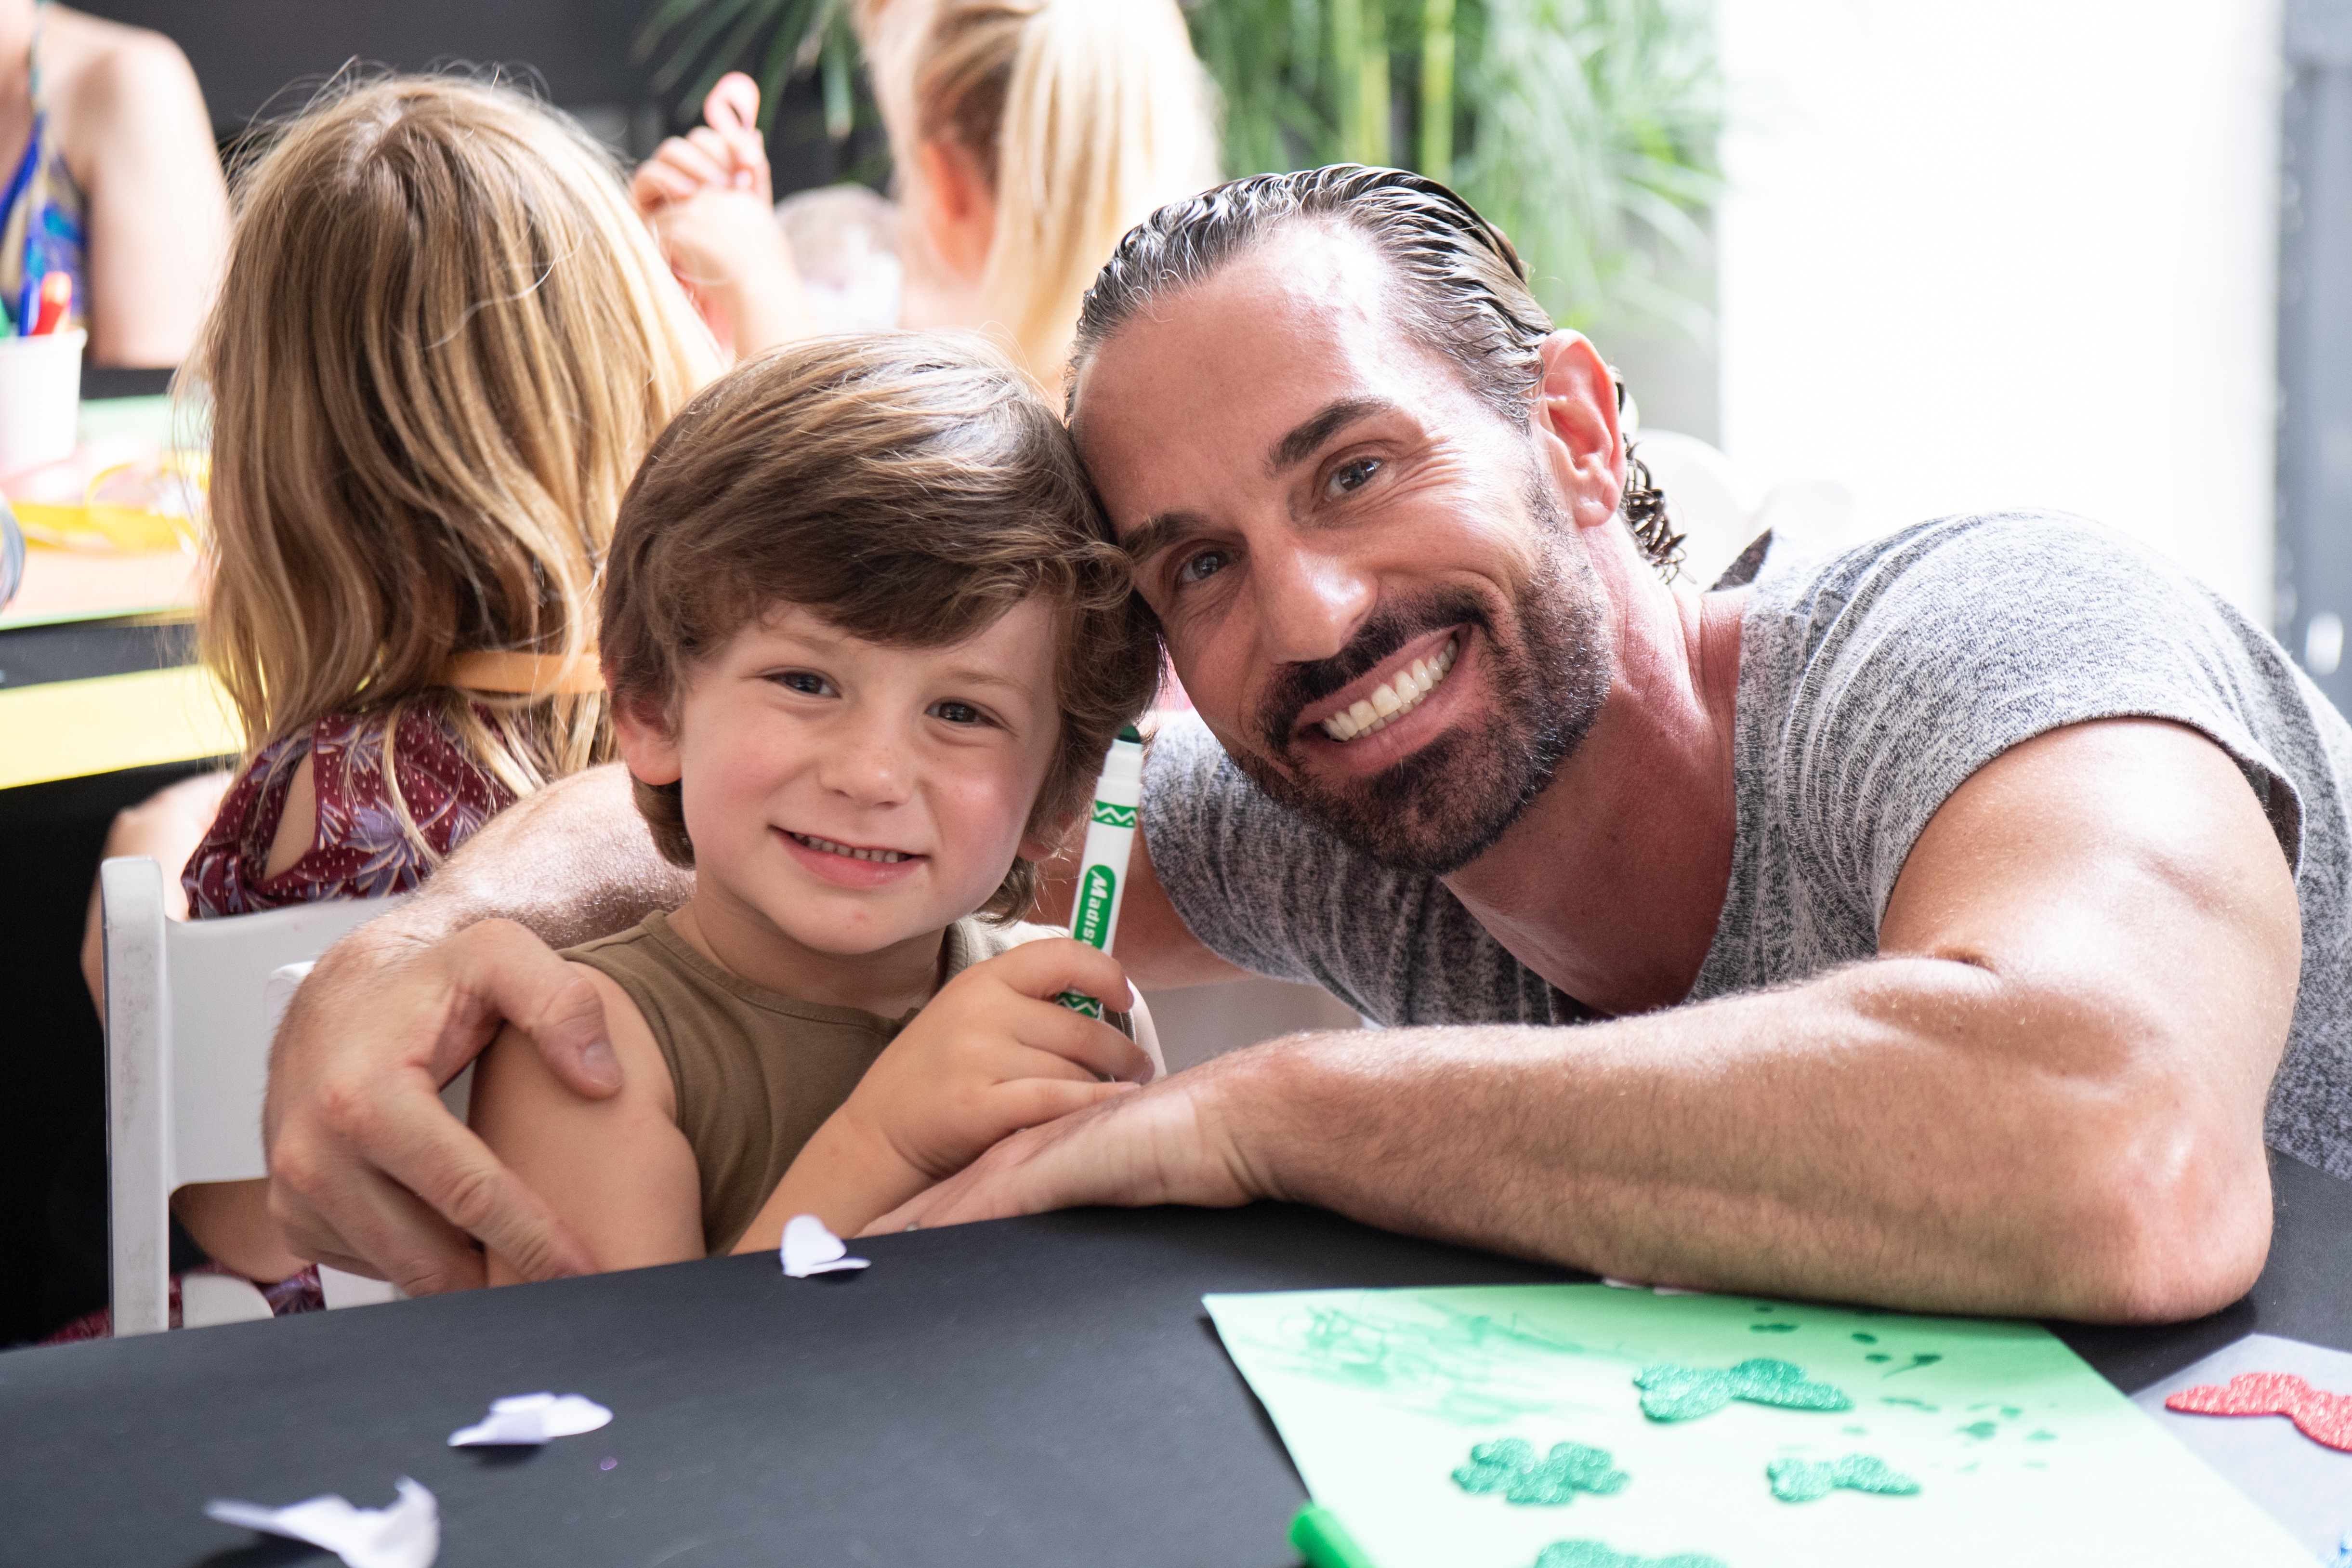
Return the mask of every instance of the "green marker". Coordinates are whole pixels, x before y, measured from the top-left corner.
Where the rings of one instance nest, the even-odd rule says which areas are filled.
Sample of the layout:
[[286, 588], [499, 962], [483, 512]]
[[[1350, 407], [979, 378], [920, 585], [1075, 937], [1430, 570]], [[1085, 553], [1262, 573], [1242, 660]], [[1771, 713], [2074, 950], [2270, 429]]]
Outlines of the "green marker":
[[1296, 1513], [1288, 1531], [1288, 1542], [1299, 1552], [1308, 1568], [1375, 1568], [1370, 1558], [1357, 1543], [1330, 1510], [1309, 1501]]
[[[1110, 951], [1116, 934], [1120, 901], [1139, 819], [1143, 751], [1140, 734], [1129, 724], [1112, 742], [1097, 786], [1082, 855], [1071, 921], [1072, 936], [1104, 952]], [[1057, 998], [1064, 1005], [1099, 1019], [1105, 1011], [1098, 998], [1066, 991]]]

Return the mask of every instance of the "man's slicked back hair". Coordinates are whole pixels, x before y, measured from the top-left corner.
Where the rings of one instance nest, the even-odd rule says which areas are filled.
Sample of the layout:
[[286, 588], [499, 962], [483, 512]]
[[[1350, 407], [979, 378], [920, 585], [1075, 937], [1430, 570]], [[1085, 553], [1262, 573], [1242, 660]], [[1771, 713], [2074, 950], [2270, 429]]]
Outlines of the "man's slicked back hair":
[[[1540, 349], [1555, 324], [1529, 289], [1526, 268], [1508, 238], [1447, 186], [1411, 171], [1337, 163], [1311, 170], [1244, 177], [1162, 207], [1126, 235], [1084, 298], [1070, 361], [1068, 411], [1075, 418], [1079, 374], [1107, 342], [1135, 316], [1208, 279], [1236, 258], [1295, 224], [1325, 224], [1361, 234], [1391, 266], [1400, 324], [1416, 340], [1454, 362], [1475, 395], [1506, 422], [1521, 426], [1528, 420], [1543, 374]], [[1677, 558], [1679, 542], [1644, 468], [1629, 456], [1622, 511], [1646, 556], [1664, 570]]]

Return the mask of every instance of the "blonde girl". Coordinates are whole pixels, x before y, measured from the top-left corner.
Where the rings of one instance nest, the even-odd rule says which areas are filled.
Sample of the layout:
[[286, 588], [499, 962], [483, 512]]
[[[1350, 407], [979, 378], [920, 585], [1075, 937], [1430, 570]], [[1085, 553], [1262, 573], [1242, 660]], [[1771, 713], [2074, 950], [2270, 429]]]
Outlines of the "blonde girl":
[[747, 209], [766, 203], [768, 170], [755, 130], [756, 91], [745, 78], [730, 78], [711, 97], [711, 125], [666, 143], [635, 179], [633, 194], [659, 230], [673, 264], [748, 353], [810, 331], [879, 325], [983, 327], [1017, 350], [1032, 374], [1050, 384], [1060, 374], [1083, 294], [1123, 233], [1161, 204], [1211, 185], [1219, 177], [1208, 87], [1175, 0], [856, 0], [853, 10], [894, 154], [898, 200], [891, 257], [900, 279], [895, 310], [883, 320], [843, 318], [834, 304], [858, 281], [839, 275], [860, 253], [824, 229], [860, 222], [859, 192], [796, 197], [782, 209], [791, 241], [748, 223]]
[[[246, 734], [243, 762], [183, 878], [192, 916], [208, 919], [313, 900], [385, 896], [411, 889], [515, 797], [612, 754], [595, 653], [594, 585], [621, 497], [651, 440], [717, 367], [716, 349], [635, 214], [607, 156], [566, 119], [509, 88], [450, 78], [390, 78], [341, 89], [289, 126], [242, 178], [225, 280], [191, 369], [211, 402], [213, 458], [200, 653], [233, 703]], [[299, 1270], [262, 1214], [257, 1182], [182, 1189], [174, 1212], [215, 1260], [258, 1281]]]

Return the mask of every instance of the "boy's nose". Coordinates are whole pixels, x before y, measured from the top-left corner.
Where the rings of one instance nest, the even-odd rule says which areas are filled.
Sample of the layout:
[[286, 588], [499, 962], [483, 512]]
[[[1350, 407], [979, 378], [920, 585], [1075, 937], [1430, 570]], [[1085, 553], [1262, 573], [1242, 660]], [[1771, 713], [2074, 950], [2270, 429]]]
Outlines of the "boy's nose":
[[824, 752], [819, 776], [824, 786], [863, 805], [891, 805], [906, 799], [909, 792], [911, 754], [905, 736], [895, 724], [878, 723], [847, 725]]

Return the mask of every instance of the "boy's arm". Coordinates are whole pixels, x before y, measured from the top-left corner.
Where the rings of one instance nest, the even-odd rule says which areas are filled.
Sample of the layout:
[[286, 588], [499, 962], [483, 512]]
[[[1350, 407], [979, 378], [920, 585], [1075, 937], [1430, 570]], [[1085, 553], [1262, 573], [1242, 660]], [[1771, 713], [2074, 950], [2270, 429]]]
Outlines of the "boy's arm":
[[[659, 1048], [637, 1008], [617, 984], [586, 965], [572, 965], [597, 990], [624, 1075], [622, 1088], [607, 1100], [585, 1100], [555, 1078], [527, 1035], [509, 1026], [478, 1062], [468, 1120], [494, 1152], [572, 1228], [603, 1271], [691, 1259], [704, 1255], [698, 1172], [691, 1149], [675, 1123], [675, 1089]], [[488, 1284], [514, 1283], [524, 1276], [493, 1249], [486, 1254]]]
[[631, 800], [627, 775], [617, 763], [577, 773], [523, 798], [489, 823], [406, 902], [335, 944], [297, 994], [276, 1038], [264, 1121], [271, 1167], [270, 1211], [299, 1255], [389, 1279], [415, 1295], [481, 1284], [480, 1258], [467, 1236], [496, 1247], [535, 1279], [583, 1271], [593, 1266], [576, 1237], [438, 1102], [437, 1089], [479, 1053], [506, 1018], [522, 1023], [565, 1083], [590, 1099], [611, 1093], [619, 1080], [594, 989], [549, 950], [626, 928], [654, 908], [675, 908], [691, 893], [692, 876], [661, 860]]
[[1129, 1089], [1153, 1072], [1150, 1057], [1110, 1026], [1062, 1006], [1055, 998], [1068, 989], [1110, 999], [1128, 995], [1129, 986], [1117, 961], [1083, 942], [1061, 939], [1030, 942], [966, 970], [945, 985], [870, 1067], [846, 1102], [812, 1136], [733, 1250], [741, 1253], [774, 1248], [793, 1215], [815, 1214], [837, 1235], [849, 1236], [965, 1165], [1002, 1138]]

